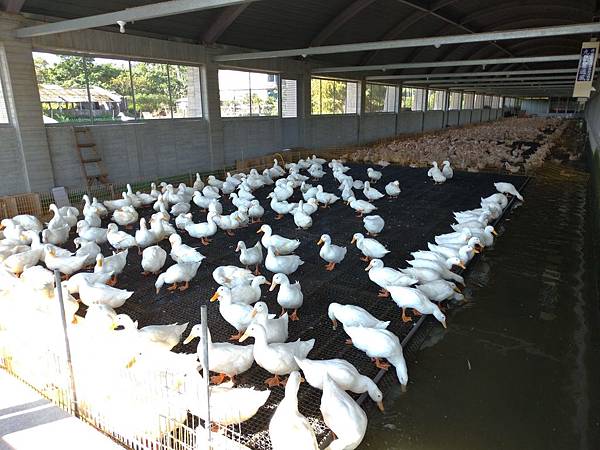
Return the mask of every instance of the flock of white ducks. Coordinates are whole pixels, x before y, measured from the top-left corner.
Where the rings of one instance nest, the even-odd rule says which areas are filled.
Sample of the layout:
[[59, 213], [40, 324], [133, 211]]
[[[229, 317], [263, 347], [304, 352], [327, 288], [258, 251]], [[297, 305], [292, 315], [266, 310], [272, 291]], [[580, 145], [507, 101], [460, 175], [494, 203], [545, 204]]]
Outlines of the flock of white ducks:
[[[280, 218], [289, 213], [299, 229], [311, 228], [319, 219], [315, 213], [343, 201], [362, 218], [367, 235], [376, 236], [386, 227], [383, 217], [373, 214], [379, 200], [392, 201], [401, 195], [400, 183], [396, 180], [376, 189], [383, 172], [368, 167], [365, 181], [348, 176], [349, 167], [339, 160], [327, 161], [314, 156], [282, 167], [277, 162], [261, 173], [253, 169], [248, 173], [228, 174], [224, 181], [210, 176], [205, 184], [198, 174], [193, 186], [152, 185], [149, 193], [133, 192], [130, 186], [120, 199], [103, 203], [85, 196], [83, 209], [50, 207], [54, 217], [45, 225], [33, 216], [21, 215], [2, 221], [3, 234], [0, 242], [2, 313], [14, 317], [34, 311], [38, 328], [48, 327], [45, 315], [56, 313], [56, 291], [51, 270], [60, 270], [68, 320], [77, 323], [78, 300], [88, 306], [86, 317], [68, 331], [81, 337], [73, 350], [75, 369], [87, 374], [78, 390], [82, 404], [93, 404], [112, 417], [111, 422], [126, 432], [158, 440], [162, 432], [150, 418], [167, 412], [183, 421], [188, 411], [203, 416], [198, 407], [203, 377], [197, 372], [199, 354], [187, 355], [170, 352], [183, 336], [189, 324], [152, 325], [140, 328], [132, 317], [114, 312], [134, 293], [117, 287], [130, 250], [141, 252], [141, 273], [154, 276], [157, 294], [166, 284], [171, 292], [188, 290], [205, 258], [198, 249], [184, 244], [179, 233], [183, 230], [206, 247], [219, 229], [229, 235], [252, 222], [260, 222], [265, 210], [252, 192], [270, 185], [270, 206]], [[255, 244], [237, 243], [241, 266], [221, 266], [213, 271], [213, 279], [220, 285], [213, 297], [224, 320], [236, 330], [231, 341], [253, 339], [253, 345], [240, 345], [234, 342], [215, 342], [208, 336], [210, 371], [217, 374], [209, 380], [216, 385], [245, 372], [255, 363], [273, 375], [264, 382], [272, 389], [285, 383], [285, 397], [272, 416], [269, 432], [274, 449], [318, 449], [314, 430], [298, 410], [298, 392], [302, 371], [308, 384], [323, 391], [321, 410], [324, 422], [336, 435], [330, 449], [354, 449], [362, 442], [367, 424], [366, 413], [345, 391], [367, 394], [383, 410], [383, 394], [370, 379], [360, 374], [350, 362], [341, 359], [309, 360], [316, 339], [288, 341], [288, 323], [298, 320], [304, 297], [300, 281], [292, 276], [304, 262], [296, 253], [300, 240], [275, 234], [271, 225], [263, 223], [257, 232], [263, 234]], [[495, 229], [488, 223], [499, 217], [512, 195], [523, 199], [511, 183], [495, 183], [498, 192], [482, 200], [479, 208], [454, 213], [453, 232], [438, 236], [423, 250], [414, 251], [406, 269], [385, 268], [383, 260], [390, 252], [382, 243], [357, 231], [351, 240], [362, 253], [369, 279], [380, 288], [380, 297], [391, 297], [401, 310], [400, 320], [411, 321], [407, 309], [415, 315], [432, 314], [445, 328], [447, 320], [439, 305], [444, 301], [463, 299], [457, 285], [465, 282], [451, 268], [465, 268], [476, 252], [494, 243]], [[393, 366], [403, 390], [408, 384], [408, 372], [399, 338], [387, 328], [390, 322], [380, 320], [359, 306], [330, 303], [327, 314], [335, 330], [341, 323], [348, 342], [385, 370]], [[211, 420], [225, 426], [249, 420], [267, 400], [270, 392], [228, 385], [211, 387]], [[332, 271], [347, 257], [347, 248], [325, 233], [317, 243], [327, 271]], [[167, 399], [145, 392], [141, 402], [136, 382], [155, 380], [166, 372], [175, 373], [168, 386], [180, 395]], [[262, 300], [262, 285], [278, 291], [279, 317], [269, 312], [269, 306]], [[309, 177], [317, 181], [330, 172], [339, 184], [339, 192], [326, 192], [321, 184], [311, 185]], [[449, 161], [440, 170], [435, 164], [430, 174], [436, 184], [453, 177]], [[190, 203], [207, 212], [206, 222], [193, 223]], [[75, 254], [63, 248], [75, 226], [78, 248]], [[114, 387], [107, 380], [120, 380], [125, 367], [134, 381]], [[220, 201], [226, 195], [237, 209], [225, 216]], [[199, 323], [192, 327], [184, 343], [201, 336]], [[138, 218], [138, 208], [154, 208], [151, 219]], [[108, 242], [115, 251], [113, 255], [103, 255], [98, 245]], [[118, 229], [139, 222], [139, 227], [133, 234]], [[288, 201], [298, 189], [304, 199], [295, 204]], [[261, 265], [274, 274], [270, 281], [260, 274]], [[170, 254], [156, 244], [168, 239]], [[168, 256], [176, 263], [163, 271]], [[102, 229], [102, 217], [114, 220]], [[98, 388], [98, 380], [112, 387]], [[365, 200], [356, 199], [361, 190]], [[113, 413], [117, 404], [122, 414]], [[93, 265], [93, 272], [82, 271]]]

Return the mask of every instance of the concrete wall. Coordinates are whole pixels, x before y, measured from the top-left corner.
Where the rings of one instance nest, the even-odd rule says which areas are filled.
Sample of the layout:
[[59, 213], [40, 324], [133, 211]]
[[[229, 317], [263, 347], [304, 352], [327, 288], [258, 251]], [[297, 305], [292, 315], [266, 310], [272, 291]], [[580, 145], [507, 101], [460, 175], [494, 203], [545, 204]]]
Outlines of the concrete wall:
[[439, 129], [444, 128], [444, 111], [427, 111], [424, 113], [423, 124], [423, 131], [427, 131]]
[[423, 131], [423, 119], [424, 113], [422, 112], [403, 111], [398, 113], [397, 122], [398, 120], [397, 128], [399, 134], [406, 133], [415, 133]]
[[486, 122], [490, 120], [490, 109], [486, 109], [483, 109], [481, 115], [481, 122]]
[[365, 143], [392, 136], [396, 134], [396, 114], [386, 113], [374, 113], [372, 114], [365, 114], [360, 117], [360, 143]]
[[527, 113], [533, 115], [545, 115], [549, 113], [549, 101], [546, 99], [523, 99], [521, 106], [521, 110]]
[[458, 110], [451, 110], [446, 113], [446, 125], [449, 126], [458, 126], [459, 124], [460, 111]]
[[473, 111], [472, 109], [471, 119], [471, 123], [480, 123], [482, 120], [482, 110], [480, 109], [474, 109]]

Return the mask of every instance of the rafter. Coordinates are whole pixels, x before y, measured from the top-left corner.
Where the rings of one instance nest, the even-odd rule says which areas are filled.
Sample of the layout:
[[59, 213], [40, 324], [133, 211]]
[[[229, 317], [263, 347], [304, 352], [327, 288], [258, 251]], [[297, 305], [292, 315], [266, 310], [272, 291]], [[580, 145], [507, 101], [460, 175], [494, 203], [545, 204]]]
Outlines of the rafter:
[[345, 8], [334, 18], [313, 38], [309, 44], [309, 47], [320, 46], [331, 36], [360, 12], [376, 1], [374, 0], [355, 0]]
[[218, 16], [208, 29], [204, 32], [200, 40], [205, 44], [212, 44], [216, 42], [233, 22], [237, 19], [250, 4], [246, 3], [247, 4], [234, 5], [224, 8], [218, 15]]

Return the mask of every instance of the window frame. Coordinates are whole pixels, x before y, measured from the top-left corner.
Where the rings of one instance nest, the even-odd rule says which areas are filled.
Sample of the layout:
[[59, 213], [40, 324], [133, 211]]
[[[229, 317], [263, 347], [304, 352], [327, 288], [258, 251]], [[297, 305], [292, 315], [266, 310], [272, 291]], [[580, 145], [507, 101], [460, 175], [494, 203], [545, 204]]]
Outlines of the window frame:
[[[135, 99], [136, 95], [132, 74], [132, 62], [137, 62], [151, 64], [162, 64], [167, 66], [167, 74], [169, 74], [168, 66], [173, 65], [191, 67], [196, 68], [199, 72], [199, 91], [201, 94], [201, 116], [195, 117], [173, 117], [172, 102], [170, 99], [170, 107], [171, 117], [157, 119], [135, 118], [126, 122], [114, 120], [108, 121], [94, 121], [93, 116], [90, 109], [90, 118], [88, 122], [81, 123], [82, 126], [90, 126], [139, 124], [158, 120], [161, 121], [195, 121], [202, 120], [206, 121], [203, 84], [205, 81], [203, 74], [203, 65], [194, 62], [174, 60], [165, 60], [142, 57], [135, 57], [120, 55], [110, 55], [98, 53], [94, 53], [70, 51], [65, 51], [45, 48], [33, 47], [31, 51], [33, 57], [33, 53], [47, 53], [59, 56], [87, 57], [92, 58], [109, 59], [125, 61], [128, 63], [130, 84], [132, 91], [132, 95], [133, 105], [136, 105]], [[68, 122], [43, 124], [47, 127], [72, 126], [75, 124]], [[91, 105], [91, 99], [89, 95], [89, 81], [85, 85], [88, 92], [88, 101]], [[171, 97], [171, 87], [169, 82], [169, 97]]]
[[[298, 91], [299, 80], [295, 78], [291, 77], [283, 77], [280, 73], [279, 78], [279, 93], [280, 91], [279, 100], [279, 117], [282, 119], [299, 119], [299, 103], [300, 105]], [[296, 110], [294, 116], [283, 116], [283, 83], [284, 79], [287, 81], [293, 81], [295, 84], [295, 92]]]
[[[8, 101], [6, 86], [4, 79], [4, 74], [2, 70], [0, 70], [0, 95], [2, 99], [6, 113], [7, 122], [0, 122], [0, 128], [14, 128], [14, 122], [11, 113], [10, 105]], [[2, 59], [3, 66], [5, 61]]]
[[[402, 86], [395, 84], [381, 83], [371, 82], [365, 81], [364, 86], [364, 99], [364, 108], [363, 112], [366, 114], [398, 114], [400, 106], [399, 104], [401, 99], [400, 97]], [[386, 87], [390, 87], [394, 88], [394, 102], [393, 111], [368, 111], [367, 106], [369, 105], [369, 101], [367, 99], [367, 85], [373, 85]]]
[[[416, 90], [413, 96], [413, 105], [410, 109], [401, 109], [400, 112], [425, 112], [427, 109], [428, 91], [427, 87], [421, 86], [402, 85], [400, 95], [400, 107], [402, 108], [402, 100], [404, 97], [402, 93], [406, 89]], [[421, 91], [421, 109], [414, 109], [413, 107], [417, 100], [417, 93]]]
[[[447, 93], [448, 100], [447, 103], [448, 107], [447, 111], [460, 111], [462, 108], [462, 94], [464, 94], [460, 91], [454, 91], [448, 90]], [[453, 108], [452, 105], [452, 97], [454, 96], [458, 96], [457, 107]]]
[[[223, 116], [221, 113], [221, 98], [220, 94], [221, 88], [219, 84], [219, 113], [221, 120], [229, 121], [230, 120], [253, 120], [276, 119], [283, 119], [282, 114], [282, 86], [281, 82], [283, 74], [279, 72], [254, 69], [251, 70], [246, 68], [233, 67], [229, 66], [217, 66], [217, 81], [218, 79], [218, 74], [220, 70], [242, 72], [250, 74], [255, 73], [259, 74], [273, 75], [277, 77], [277, 84], [278, 100], [277, 102], [278, 114], [274, 115], [252, 115], [252, 110], [250, 109], [250, 115], [238, 116]], [[294, 78], [285, 78], [297, 81], [296, 82], [297, 114], [296, 118], [298, 118], [298, 80]], [[248, 91], [250, 95], [250, 107], [251, 109], [251, 93], [252, 91], [250, 78], [249, 83]]]
[[[316, 116], [320, 117], [325, 116], [359, 116], [361, 112], [361, 101], [363, 86], [364, 83], [361, 83], [360, 80], [337, 78], [331, 78], [315, 76], [311, 76], [310, 79], [311, 84], [310, 89], [310, 97], [311, 99], [309, 113], [311, 117]], [[346, 83], [346, 94], [348, 89], [348, 83], [352, 83], [356, 85], [355, 112], [329, 113], [313, 113], [312, 104], [312, 84], [313, 80], [320, 80], [319, 87], [320, 96], [319, 97], [319, 111], [322, 111], [322, 92], [321, 81], [330, 81], [334, 83], [334, 100], [335, 98], [335, 83], [340, 82]], [[348, 97], [346, 97], [345, 108], [346, 110], [348, 107]]]

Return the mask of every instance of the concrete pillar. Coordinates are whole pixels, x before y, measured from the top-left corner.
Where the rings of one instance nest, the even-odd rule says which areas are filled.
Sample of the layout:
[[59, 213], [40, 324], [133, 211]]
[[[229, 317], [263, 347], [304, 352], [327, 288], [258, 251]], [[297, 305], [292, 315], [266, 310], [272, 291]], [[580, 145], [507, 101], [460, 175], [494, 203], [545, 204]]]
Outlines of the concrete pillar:
[[221, 119], [220, 110], [219, 84], [218, 81], [218, 67], [211, 62], [212, 55], [207, 55], [204, 68], [203, 80], [204, 79], [202, 98], [203, 102], [203, 109], [208, 126], [210, 168], [214, 170], [224, 167], [226, 159], [224, 144], [223, 124]]
[[[46, 191], [54, 186], [53, 170], [50, 155], [45, 126], [42, 118], [42, 112], [32, 54], [32, 48], [30, 40], [23, 39], [19, 40], [10, 37], [10, 31], [20, 26], [19, 18], [15, 16], [0, 15], [0, 47], [1, 57], [0, 66], [8, 112], [11, 126], [14, 130], [16, 138], [16, 148], [22, 171], [22, 188], [26, 191]], [[3, 144], [0, 141], [0, 153], [4, 153], [1, 148]], [[0, 195], [4, 189], [0, 185]]]

